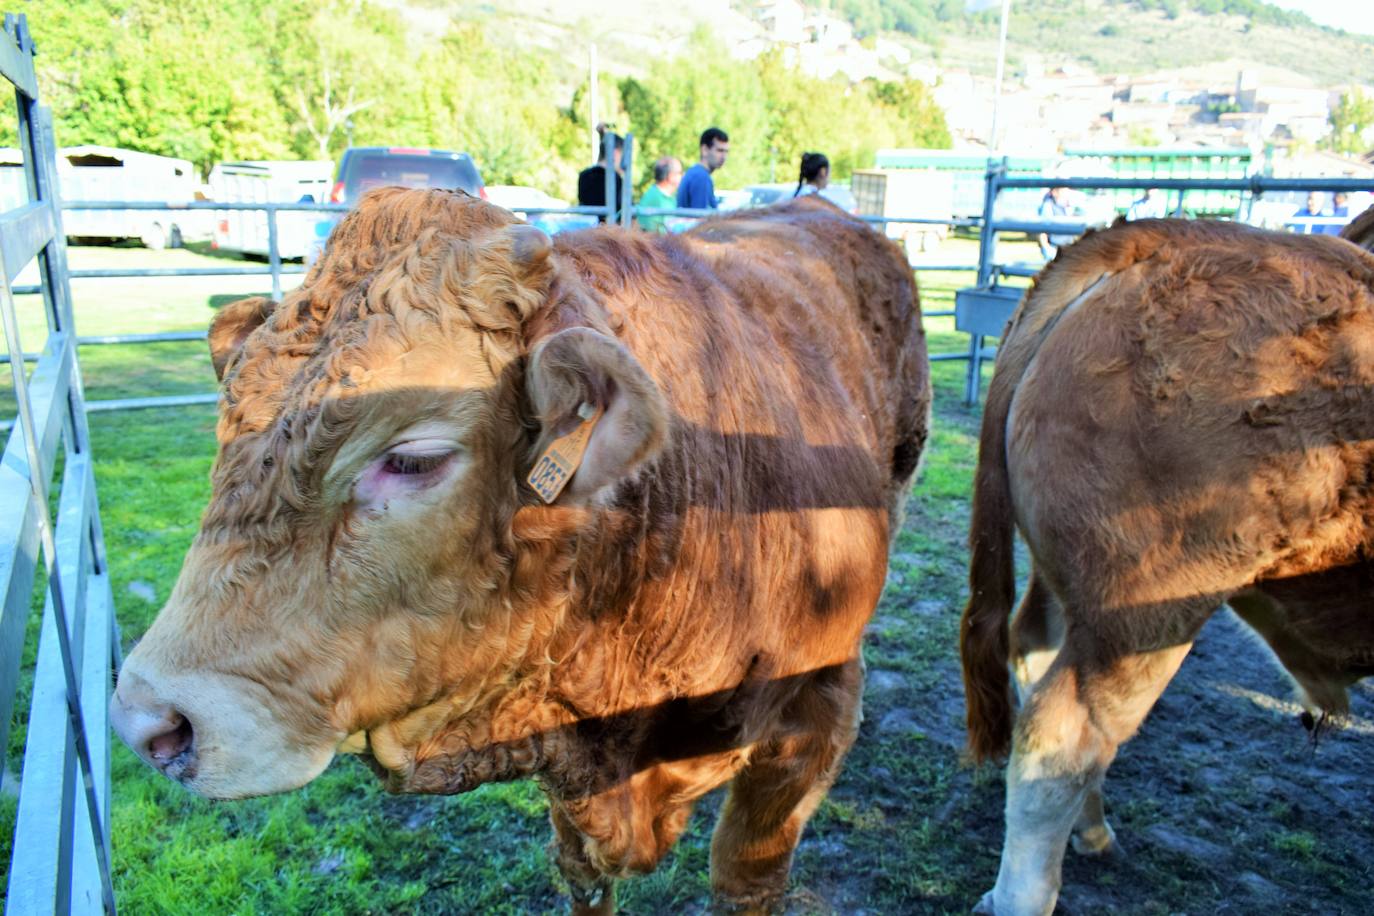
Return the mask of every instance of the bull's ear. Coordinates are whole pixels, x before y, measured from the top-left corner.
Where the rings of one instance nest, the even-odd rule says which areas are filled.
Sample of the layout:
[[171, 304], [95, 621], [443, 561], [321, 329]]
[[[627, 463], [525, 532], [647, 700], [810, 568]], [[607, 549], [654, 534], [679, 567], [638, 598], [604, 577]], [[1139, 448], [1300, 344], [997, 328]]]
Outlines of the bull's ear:
[[213, 320], [208, 333], [208, 340], [213, 366], [218, 379], [222, 381], [226, 367], [242, 346], [248, 335], [266, 320], [277, 306], [276, 302], [266, 297], [257, 296], [238, 300], [222, 307]]
[[589, 411], [584, 405], [603, 411], [595, 424], [578, 467], [558, 498], [563, 503], [585, 503], [603, 489], [626, 477], [659, 452], [669, 425], [667, 404], [654, 381], [623, 345], [609, 337], [585, 327], [563, 330], [540, 343], [531, 355], [526, 386], [542, 429], [534, 456], [539, 456], [555, 440], [575, 430]]

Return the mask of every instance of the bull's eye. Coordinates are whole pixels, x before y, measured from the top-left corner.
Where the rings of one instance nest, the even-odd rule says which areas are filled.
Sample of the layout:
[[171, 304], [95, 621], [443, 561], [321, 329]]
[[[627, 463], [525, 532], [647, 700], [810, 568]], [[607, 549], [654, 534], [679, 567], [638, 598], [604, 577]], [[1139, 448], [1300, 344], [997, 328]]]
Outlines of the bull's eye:
[[421, 455], [392, 452], [387, 454], [383, 466], [385, 473], [408, 476], [423, 475], [434, 471], [450, 456], [445, 454]]

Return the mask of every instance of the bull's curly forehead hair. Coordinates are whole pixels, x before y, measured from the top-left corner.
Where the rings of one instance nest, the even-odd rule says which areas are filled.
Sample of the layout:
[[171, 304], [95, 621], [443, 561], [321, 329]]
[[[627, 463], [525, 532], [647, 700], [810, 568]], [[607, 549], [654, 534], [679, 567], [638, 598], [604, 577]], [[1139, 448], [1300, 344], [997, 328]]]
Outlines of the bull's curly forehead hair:
[[494, 374], [520, 354], [522, 326], [547, 297], [553, 269], [546, 256], [530, 256], [528, 229], [508, 212], [460, 192], [387, 188], [368, 193], [335, 230], [326, 252], [299, 289], [288, 295], [265, 323], [250, 336], [225, 384], [225, 404], [220, 423], [221, 442], [276, 424], [283, 405], [290, 402], [308, 411], [346, 380], [350, 371], [403, 351], [429, 337], [467, 329], [479, 333], [482, 352]]

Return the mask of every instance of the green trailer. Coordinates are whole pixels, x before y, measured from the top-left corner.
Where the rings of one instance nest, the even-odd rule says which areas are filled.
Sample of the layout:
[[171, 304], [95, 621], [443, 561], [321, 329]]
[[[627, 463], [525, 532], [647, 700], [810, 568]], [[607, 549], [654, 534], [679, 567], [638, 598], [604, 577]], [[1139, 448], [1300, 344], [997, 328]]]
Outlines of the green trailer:
[[[1077, 177], [1200, 179], [1232, 179], [1249, 177], [1257, 167], [1251, 150], [1245, 147], [1183, 148], [1139, 147], [1110, 149], [1068, 149], [1064, 150], [1061, 174]], [[1179, 194], [1183, 194], [1182, 209], [1192, 215], [1212, 217], [1235, 217], [1244, 203], [1244, 191], [1189, 190], [1182, 192], [1174, 191], [1165, 193], [1168, 212], [1173, 213], [1179, 206]], [[1110, 196], [1116, 210], [1123, 214], [1140, 194], [1138, 190], [1125, 189], [1099, 192]]]

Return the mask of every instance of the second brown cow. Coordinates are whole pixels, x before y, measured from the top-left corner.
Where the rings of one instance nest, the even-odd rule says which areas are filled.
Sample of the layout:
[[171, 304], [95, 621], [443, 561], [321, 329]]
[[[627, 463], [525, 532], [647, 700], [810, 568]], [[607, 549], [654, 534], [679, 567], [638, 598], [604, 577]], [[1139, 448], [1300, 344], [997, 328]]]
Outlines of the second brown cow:
[[[1232, 224], [1150, 220], [1093, 233], [1065, 250], [1039, 275], [1003, 338], [983, 420], [973, 517], [970, 600], [962, 626], [970, 747], [979, 759], [1011, 754], [1007, 769], [1006, 836], [997, 881], [978, 910], [1003, 916], [1047, 915], [1055, 908], [1065, 847], [1097, 855], [1116, 847], [1105, 817], [1100, 785], [1120, 745], [1131, 737], [1175, 673], [1204, 622], [1226, 602], [1264, 638], [1293, 679], [1315, 726], [1348, 711], [1347, 686], [1374, 671], [1374, 312], [1374, 258], [1343, 239], [1264, 232]], [[1019, 528], [1034, 558], [1029, 585], [1009, 627], [1014, 591], [1013, 532]], [[1368, 217], [1348, 231], [1352, 242], [1372, 243]], [[1008, 664], [1023, 702], [1014, 714]]]
[[[797, 838], [856, 735], [862, 685], [860, 637], [885, 582], [888, 543], [926, 439], [930, 397], [925, 348], [912, 272], [895, 245], [818, 198], [709, 222], [683, 237], [660, 238], [599, 229], [551, 240], [497, 208], [458, 193], [391, 189], [370, 193], [337, 229], [320, 264], [278, 307], [260, 299], [232, 306], [214, 323], [210, 346], [225, 383], [211, 501], [171, 598], [122, 669], [111, 715], [120, 735], [149, 763], [195, 792], [220, 799], [284, 791], [308, 783], [339, 750], [362, 751], [396, 792], [457, 793], [494, 780], [537, 777], [550, 797], [558, 860], [579, 912], [610, 912], [613, 878], [652, 869], [675, 841], [700, 795], [732, 782], [712, 843], [712, 887], [729, 904], [767, 908], [782, 894]], [[567, 486], [548, 505], [525, 481], [552, 447], [562, 449]], [[564, 437], [586, 434], [581, 462]]]

